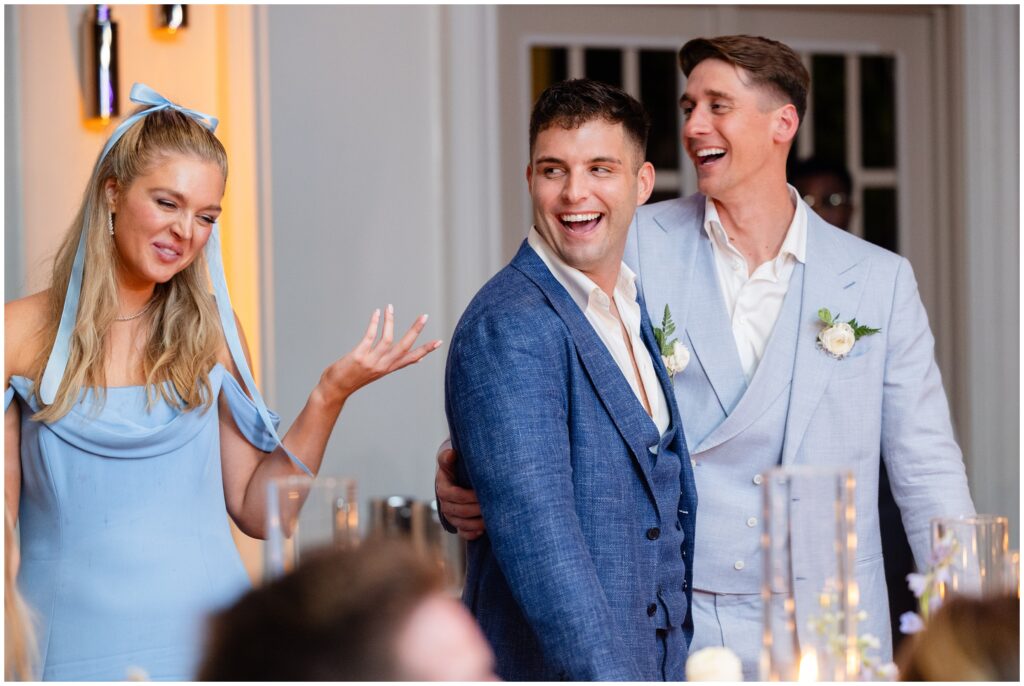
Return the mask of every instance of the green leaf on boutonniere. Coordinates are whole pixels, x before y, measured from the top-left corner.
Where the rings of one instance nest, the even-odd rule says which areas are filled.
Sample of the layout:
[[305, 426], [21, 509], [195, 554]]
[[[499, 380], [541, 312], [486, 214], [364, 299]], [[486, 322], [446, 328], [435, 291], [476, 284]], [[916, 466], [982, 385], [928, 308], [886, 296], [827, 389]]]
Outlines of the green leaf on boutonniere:
[[670, 339], [676, 328], [671, 316], [669, 305], [666, 304], [664, 311], [661, 327], [654, 327], [653, 329], [657, 345], [662, 355], [672, 356], [674, 339]]
[[848, 322], [854, 332], [855, 341], [862, 337], [875, 334], [882, 330], [879, 328], [873, 328], [863, 325], [858, 324], [855, 318]]
[[830, 326], [834, 324], [834, 320], [833, 316], [828, 308], [821, 308], [818, 312], [819, 319], [827, 325]]

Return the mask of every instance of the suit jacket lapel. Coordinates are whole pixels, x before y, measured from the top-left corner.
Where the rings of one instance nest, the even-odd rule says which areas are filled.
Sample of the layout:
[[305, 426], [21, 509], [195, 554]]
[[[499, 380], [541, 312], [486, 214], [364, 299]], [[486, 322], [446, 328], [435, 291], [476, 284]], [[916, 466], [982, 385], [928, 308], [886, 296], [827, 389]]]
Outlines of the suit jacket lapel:
[[794, 367], [794, 358], [798, 336], [804, 265], [797, 263], [792, 274], [789, 288], [764, 353], [748, 389], [730, 415], [704, 439], [694, 452], [708, 450], [731, 438], [745, 429], [758, 419], [790, 384]]
[[799, 324], [797, 330], [796, 354], [782, 458], [783, 465], [793, 461], [801, 445], [809, 423], [836, 366], [843, 362], [833, 358], [818, 347], [817, 336], [822, 327], [817, 314], [819, 309], [825, 307], [846, 321], [856, 316], [869, 268], [868, 263], [850, 257], [842, 251], [830, 234], [834, 230], [812, 212], [808, 212], [808, 229], [806, 259]]
[[583, 313], [525, 240], [511, 264], [539, 287], [568, 329], [573, 339], [578, 355], [592, 382], [595, 390], [626, 443], [630, 446], [634, 459], [643, 473], [646, 487], [657, 508], [657, 502], [652, 487], [649, 446], [658, 443], [660, 438], [656, 425], [647, 414], [609, 352]]
[[674, 204], [654, 219], [663, 232], [650, 231], [638, 236], [640, 256], [650, 256], [638, 267], [643, 279], [644, 296], [652, 306], [652, 319], [660, 325], [664, 305], [668, 302], [680, 338], [688, 337], [691, 353], [704, 371], [725, 413], [731, 413], [746, 390], [746, 383], [719, 284], [710, 240], [703, 228], [704, 197], [696, 194], [682, 203]]

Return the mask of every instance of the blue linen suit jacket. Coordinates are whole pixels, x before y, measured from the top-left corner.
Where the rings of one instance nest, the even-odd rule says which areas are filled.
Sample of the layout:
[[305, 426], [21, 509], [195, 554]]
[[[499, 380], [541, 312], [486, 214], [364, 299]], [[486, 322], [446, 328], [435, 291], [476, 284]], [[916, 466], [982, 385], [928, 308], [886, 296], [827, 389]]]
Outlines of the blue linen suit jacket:
[[488, 529], [485, 536], [468, 544], [469, 565], [464, 597], [496, 652], [498, 674], [509, 680], [649, 680], [662, 678], [655, 627], [646, 610], [657, 594], [658, 544], [645, 535], [652, 527], [683, 525], [684, 550], [687, 609], [682, 633], [688, 646], [693, 627], [689, 609], [697, 495], [671, 382], [661, 362], [642, 300], [641, 335], [653, 359], [677, 432], [668, 447], [681, 460], [680, 483], [652, 491], [650, 446], [659, 444], [660, 434], [584, 314], [525, 241], [513, 260], [481, 289], [461, 318], [451, 342], [446, 373], [446, 408], [453, 445], [460, 455], [459, 480], [476, 488]]
[[[858, 547], [855, 573], [860, 586], [861, 608], [869, 612], [859, 631], [881, 637], [883, 658], [891, 651], [888, 606], [878, 519], [879, 458], [884, 459], [918, 567], [924, 569], [930, 548], [930, 520], [934, 517], [974, 513], [961, 453], [953, 435], [948, 404], [934, 356], [934, 341], [909, 261], [828, 224], [808, 208], [807, 242], [802, 287], [798, 331], [773, 331], [772, 337], [785, 336], [794, 360], [792, 378], [758, 368], [771, 378], [749, 394], [719, 284], [710, 239], [704, 229], [705, 196], [698, 194], [638, 208], [623, 259], [638, 275], [639, 286], [652, 317], [659, 317], [668, 303], [681, 340], [691, 351], [691, 364], [673, 379], [681, 414], [686, 420], [688, 449], [698, 465], [694, 472], [700, 492], [702, 472], [718, 467], [703, 462], [730, 456], [728, 446], [757, 424], [779, 393], [790, 394], [780, 464], [843, 465], [855, 473]], [[846, 358], [836, 361], [817, 347], [818, 311], [822, 307], [882, 331], [860, 339]], [[807, 631], [807, 617], [817, 604], [811, 590], [823, 584], [823, 571], [813, 568], [794, 570], [798, 632]], [[714, 539], [720, 524], [702, 514], [696, 563], [732, 572], [732, 559], [716, 560]], [[737, 480], [737, 488], [750, 488], [750, 473]], [[730, 493], [702, 493], [703, 498], [730, 498]], [[759, 535], [759, 529], [748, 529], [752, 539]]]

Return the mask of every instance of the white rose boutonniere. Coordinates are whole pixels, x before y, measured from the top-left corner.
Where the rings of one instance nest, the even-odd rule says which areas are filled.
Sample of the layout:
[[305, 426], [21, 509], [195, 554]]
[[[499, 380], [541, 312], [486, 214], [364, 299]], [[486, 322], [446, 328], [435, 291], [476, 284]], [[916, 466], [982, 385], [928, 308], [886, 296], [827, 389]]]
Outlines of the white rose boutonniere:
[[742, 665], [737, 655], [729, 649], [724, 647], [706, 647], [690, 655], [686, 663], [686, 676], [688, 681], [722, 681], [739, 682], [743, 681]]
[[819, 320], [826, 326], [819, 332], [817, 339], [819, 347], [834, 358], [841, 360], [852, 350], [857, 340], [864, 336], [872, 335], [878, 333], [881, 329], [868, 327], [857, 323], [856, 319], [852, 319], [847, 322], [838, 321], [838, 315], [833, 316], [828, 308], [823, 308], [818, 311]]
[[671, 378], [685, 369], [690, 360], [690, 351], [674, 337], [670, 339], [676, 328], [670, 313], [669, 307], [666, 303], [661, 327], [654, 327], [653, 329], [656, 341], [664, 364]]

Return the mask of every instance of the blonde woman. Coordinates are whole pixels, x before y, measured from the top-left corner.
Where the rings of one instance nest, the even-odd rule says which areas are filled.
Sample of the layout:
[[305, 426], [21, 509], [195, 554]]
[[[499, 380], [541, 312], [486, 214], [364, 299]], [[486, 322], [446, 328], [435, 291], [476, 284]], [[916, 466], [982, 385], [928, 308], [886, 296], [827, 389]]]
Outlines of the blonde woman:
[[399, 341], [393, 341], [393, 308], [374, 312], [361, 343], [326, 369], [283, 441], [253, 382], [242, 335], [231, 310], [221, 264], [216, 226], [227, 175], [226, 154], [214, 134], [216, 119], [175, 105], [138, 83], [131, 98], [144, 105], [117, 128], [96, 163], [77, 218], [58, 253], [50, 290], [6, 305], [5, 499], [8, 512], [18, 514], [21, 530], [20, 590], [40, 617], [38, 674], [45, 680], [118, 680], [137, 669], [154, 679], [189, 680], [194, 674], [204, 614], [232, 602], [249, 584], [228, 529], [227, 514], [250, 536], [263, 536], [266, 483], [273, 476], [317, 472], [331, 431], [347, 398], [364, 385], [419, 360], [441, 344], [438, 340], [412, 348], [427, 319], [422, 315]]

